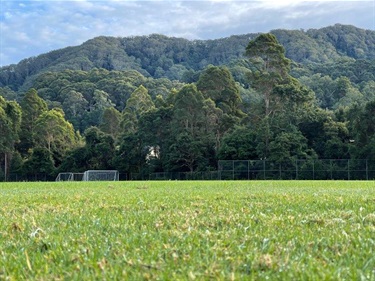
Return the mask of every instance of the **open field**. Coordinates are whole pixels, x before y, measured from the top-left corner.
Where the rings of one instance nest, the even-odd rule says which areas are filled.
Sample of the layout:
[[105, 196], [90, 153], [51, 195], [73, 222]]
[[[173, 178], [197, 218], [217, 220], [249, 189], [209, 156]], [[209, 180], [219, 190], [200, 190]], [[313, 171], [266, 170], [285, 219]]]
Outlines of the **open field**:
[[375, 183], [371, 181], [238, 181], [187, 182], [165, 181], [161, 182], [89, 182], [29, 183], [0, 183], [0, 280], [195, 280], [375, 280]]

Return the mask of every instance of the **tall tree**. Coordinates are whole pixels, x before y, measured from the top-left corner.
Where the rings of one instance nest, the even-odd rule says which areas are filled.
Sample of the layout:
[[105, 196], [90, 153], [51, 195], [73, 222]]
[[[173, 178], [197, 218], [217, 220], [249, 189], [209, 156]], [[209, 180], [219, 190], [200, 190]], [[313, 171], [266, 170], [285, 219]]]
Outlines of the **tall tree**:
[[[250, 78], [252, 87], [263, 95], [264, 105], [263, 115], [260, 116], [258, 126], [258, 153], [261, 158], [269, 158], [272, 149], [275, 145], [275, 139], [283, 137], [282, 139], [298, 140], [301, 132], [296, 132], [296, 127], [301, 120], [305, 115], [305, 111], [311, 107], [314, 107], [314, 97], [313, 93], [289, 75], [290, 66], [290, 62], [285, 56], [285, 51], [282, 45], [279, 44], [275, 36], [271, 34], [263, 34], [250, 41], [246, 49], [246, 53], [253, 65], [254, 69], [251, 73]], [[283, 132], [286, 128], [294, 128], [289, 132]]]
[[353, 138], [354, 143], [352, 143], [352, 154], [354, 157], [364, 159], [375, 159], [375, 149], [373, 149], [375, 138], [375, 101], [370, 101], [363, 107], [354, 104], [348, 112], [349, 122], [348, 127], [351, 134]]
[[5, 179], [6, 181], [8, 176], [11, 158], [13, 154], [15, 146], [19, 139], [20, 126], [21, 122], [21, 116], [22, 114], [20, 106], [16, 102], [12, 101], [5, 101], [5, 99], [0, 96], [0, 132], [1, 130], [0, 139], [0, 155], [2, 155], [4, 160], [4, 170]]
[[123, 112], [123, 118], [121, 126], [125, 133], [131, 133], [129, 134], [135, 133], [138, 129], [138, 121], [141, 115], [146, 112], [154, 108], [155, 107], [151, 97], [148, 93], [148, 91], [142, 84], [132, 93], [130, 97], [127, 101], [126, 106]]
[[36, 90], [32, 88], [27, 92], [21, 101], [22, 115], [21, 125], [20, 142], [18, 148], [21, 153], [25, 155], [34, 147], [36, 143], [34, 138], [36, 134], [35, 135], [35, 130], [36, 122], [40, 115], [48, 110], [46, 102], [38, 96], [38, 94]]
[[168, 166], [171, 169], [175, 169], [178, 167], [185, 167], [188, 171], [192, 171], [196, 169], [208, 168], [208, 159], [214, 157], [215, 137], [215, 133], [217, 125], [217, 118], [213, 101], [209, 99], [205, 100], [201, 92], [197, 90], [196, 86], [192, 84], [188, 84], [181, 89], [176, 95], [173, 110], [172, 132], [173, 136], [173, 144], [169, 147]]
[[115, 149], [114, 140], [112, 136], [101, 131], [96, 127], [91, 127], [86, 130], [84, 134], [86, 142], [85, 148], [86, 148], [86, 158], [89, 169], [113, 169], [112, 161], [115, 154]]
[[144, 166], [146, 162], [146, 158], [149, 151], [149, 147], [144, 144], [138, 133], [128, 133], [123, 135], [122, 135], [119, 141], [119, 146], [117, 150], [116, 149], [116, 154], [114, 158], [114, 163], [117, 169], [118, 169], [122, 172], [131, 173], [136, 173], [138, 174], [143, 173]]
[[202, 92], [205, 98], [214, 101], [214, 106], [210, 108], [216, 107], [215, 114], [210, 116], [218, 116], [216, 130], [216, 149], [219, 150], [222, 137], [231, 129], [236, 125], [238, 125], [242, 119], [246, 116], [241, 109], [241, 99], [239, 86], [236, 83], [228, 69], [226, 67], [208, 66], [202, 73], [197, 83], [197, 89]]
[[204, 123], [204, 115], [202, 109], [204, 105], [204, 98], [201, 92], [198, 91], [196, 86], [192, 84], [188, 84], [181, 89], [177, 94], [175, 98], [174, 111], [173, 124], [174, 122], [174, 128], [180, 132], [185, 131], [189, 133], [193, 137], [199, 136], [201, 130]]
[[267, 33], [269, 34], [262, 34], [253, 40], [250, 41], [246, 48], [246, 54], [252, 62], [254, 69], [251, 73], [250, 77], [252, 87], [261, 92], [264, 98], [264, 113], [266, 117], [273, 113], [272, 102], [272, 92], [275, 85], [279, 84], [289, 76], [288, 74], [290, 69], [290, 60], [285, 57], [285, 50], [283, 46], [279, 44], [276, 38], [273, 34]]
[[150, 148], [154, 150], [153, 157], [148, 158], [148, 162], [150, 171], [163, 171], [164, 166], [167, 161], [167, 155], [169, 148], [172, 144], [174, 140], [172, 124], [173, 114], [173, 106], [161, 106], [157, 108], [149, 111], [148, 111], [142, 115], [139, 121], [139, 130], [138, 130], [140, 137], [143, 141], [143, 145]]
[[78, 136], [76, 135], [72, 124], [65, 120], [64, 112], [60, 109], [52, 109], [41, 114], [38, 118], [35, 123], [34, 134], [34, 138], [37, 143], [37, 146], [46, 148], [53, 156], [54, 160], [59, 164], [63, 159], [67, 151], [73, 149], [77, 145], [78, 141]]
[[243, 114], [239, 108], [241, 101], [240, 93], [239, 88], [228, 69], [225, 67], [214, 66], [210, 65], [201, 74], [197, 83], [197, 89], [202, 92], [202, 93], [206, 99], [209, 98], [213, 100], [218, 108], [219, 108], [226, 114], [237, 116], [242, 116]]
[[109, 107], [104, 110], [102, 115], [100, 124], [99, 126], [100, 130], [107, 134], [111, 135], [115, 140], [120, 133], [121, 133], [120, 128], [121, 117], [122, 117], [120, 112], [113, 107]]
[[67, 120], [68, 120], [73, 124], [76, 129], [78, 129], [82, 130], [84, 128], [80, 125], [82, 124], [82, 120], [85, 116], [85, 114], [87, 114], [88, 105], [88, 101], [84, 98], [83, 94], [79, 92], [74, 90], [71, 90], [65, 94], [62, 95], [62, 107], [66, 115]]

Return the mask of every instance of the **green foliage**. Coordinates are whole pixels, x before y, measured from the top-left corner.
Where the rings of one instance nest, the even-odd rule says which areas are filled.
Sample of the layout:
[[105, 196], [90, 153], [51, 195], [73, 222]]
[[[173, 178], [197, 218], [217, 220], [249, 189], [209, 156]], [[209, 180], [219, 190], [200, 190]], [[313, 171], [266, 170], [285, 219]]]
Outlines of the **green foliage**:
[[122, 136], [119, 141], [119, 147], [116, 151], [116, 154], [113, 161], [115, 166], [119, 171], [131, 173], [140, 173], [144, 172], [144, 168], [146, 164], [146, 158], [149, 153], [149, 146], [144, 145], [142, 138], [137, 134], [133, 134], [129, 133]]
[[21, 119], [22, 112], [20, 106], [14, 101], [7, 101], [0, 96], [0, 132], [1, 130], [0, 139], [0, 159], [1, 163], [4, 159], [4, 167], [3, 178], [6, 180], [8, 176], [10, 168], [12, 168], [11, 161], [12, 157], [15, 152], [15, 146], [19, 139]]
[[104, 110], [101, 118], [101, 122], [99, 128], [101, 131], [112, 136], [115, 140], [117, 137], [121, 131], [120, 132], [121, 113], [118, 111], [113, 107], [109, 107]]
[[141, 85], [135, 90], [127, 101], [126, 106], [123, 112], [123, 118], [121, 126], [124, 133], [128, 133], [130, 134], [135, 133], [138, 129], [138, 121], [141, 115], [146, 112], [154, 108], [154, 104], [151, 97], [148, 93], [148, 91], [145, 87]]
[[92, 127], [87, 129], [84, 134], [86, 142], [87, 157], [86, 159], [88, 168], [100, 170], [111, 169], [113, 168], [112, 164], [112, 160], [114, 156], [115, 151], [114, 140], [111, 136], [102, 132], [96, 127]]
[[229, 160], [257, 159], [259, 159], [256, 149], [257, 143], [257, 133], [253, 129], [244, 127], [238, 127], [232, 132], [226, 135], [223, 139], [218, 154], [218, 159]]
[[[128, 38], [97, 37], [79, 46], [63, 49], [23, 61], [19, 64], [0, 68], [0, 97], [7, 97], [0, 101], [1, 150], [0, 163], [4, 163], [0, 170], [1, 175], [7, 174], [11, 165], [19, 172], [23, 164], [30, 160], [35, 149], [44, 148], [50, 153], [54, 167], [62, 171], [80, 171], [97, 168], [118, 168], [124, 173], [138, 173], [145, 177], [152, 172], [185, 171], [202, 171], [216, 169], [217, 159], [272, 159], [279, 162], [292, 161], [298, 158], [372, 158], [374, 139], [372, 129], [371, 105], [375, 98], [374, 69], [375, 50], [370, 43], [375, 33], [350, 26], [337, 25], [316, 30], [275, 30], [267, 34], [250, 34], [206, 41], [198, 40], [192, 41], [155, 34]], [[82, 143], [79, 132], [85, 132], [86, 143]]]
[[[191, 41], [180, 38], [173, 38], [157, 34], [146, 36], [136, 36], [124, 38], [105, 37], [103, 36], [92, 39], [79, 46], [56, 50], [36, 57], [25, 59], [18, 64], [0, 68], [0, 87], [8, 86], [15, 91], [20, 90], [24, 91], [33, 86], [33, 82], [41, 73], [66, 71], [66, 69], [84, 71], [89, 71], [95, 68], [104, 68], [110, 71], [115, 70], [134, 70], [147, 77], [175, 79], [189, 83], [198, 81], [193, 74], [209, 65], [227, 65], [235, 60], [242, 59], [244, 52], [249, 40], [253, 39], [259, 34], [251, 34], [237, 35], [214, 40], [197, 40]], [[271, 32], [285, 48], [287, 57], [299, 63], [307, 64], [312, 63], [316, 64], [325, 63], [348, 57], [370, 61], [375, 59], [375, 49], [372, 43], [375, 39], [375, 31], [365, 30], [351, 26], [340, 24], [323, 28], [304, 31], [300, 30], [275, 30]]]
[[316, 38], [327, 43], [328, 43], [336, 49], [338, 53], [342, 53], [350, 57], [357, 59], [362, 59], [366, 58], [371, 59], [375, 59], [375, 55], [374, 54], [375, 48], [373, 44], [367, 44], [375, 41], [375, 33], [370, 30], [365, 30], [349, 25], [336, 24], [336, 25], [320, 29], [321, 30], [310, 30], [306, 33], [310, 36], [315, 39]]
[[368, 159], [372, 159], [374, 156], [372, 147], [373, 145], [375, 133], [374, 123], [375, 105], [375, 101], [371, 101], [363, 108], [355, 106], [349, 110], [347, 114], [349, 117], [349, 123], [348, 128], [352, 134], [354, 143], [351, 144], [358, 149], [353, 150], [356, 157], [362, 157]]
[[55, 175], [55, 162], [54, 162], [52, 153], [46, 148], [42, 147], [38, 147], [34, 149], [33, 150], [30, 156], [24, 163], [22, 169], [23, 169], [23, 173], [28, 176], [37, 176], [38, 174], [42, 174], [46, 175], [50, 177], [54, 177]]
[[270, 141], [269, 148], [269, 157], [268, 159], [272, 161], [287, 162], [293, 163], [296, 159], [307, 159], [314, 156], [314, 152], [308, 148], [307, 140], [297, 128], [291, 127], [286, 130], [279, 133]]
[[61, 110], [57, 109], [52, 109], [41, 114], [35, 122], [34, 134], [33, 138], [36, 142], [35, 147], [42, 147], [48, 150], [51, 154], [56, 162], [59, 163], [62, 161], [66, 153], [77, 145], [77, 138], [72, 124], [65, 120], [64, 114]]
[[8, 87], [0, 87], [0, 96], [7, 100], [17, 100], [17, 93], [15, 92], [7, 86]]
[[115, 147], [114, 140], [112, 136], [101, 131], [96, 127], [89, 127], [84, 133], [85, 144], [82, 146], [77, 145], [68, 152], [63, 161], [59, 167], [59, 172], [82, 172], [93, 169], [99, 170], [114, 169], [112, 162], [115, 155]]
[[236, 116], [238, 115], [241, 116], [241, 111], [239, 110], [239, 106], [241, 102], [241, 99], [238, 85], [235, 82], [231, 74], [228, 69], [224, 67], [208, 66], [201, 74], [197, 83], [197, 89], [202, 92], [202, 93], [206, 99], [208, 98], [213, 100], [218, 108], [222, 110], [224, 114], [228, 114]]
[[145, 112], [141, 117], [139, 121], [139, 134], [143, 141], [143, 145], [147, 148], [151, 148], [157, 153], [152, 157], [148, 159], [148, 164], [150, 172], [158, 172], [163, 171], [163, 168], [169, 160], [168, 155], [167, 155], [170, 147], [174, 141], [174, 134], [173, 136], [174, 129], [172, 125], [173, 115], [173, 108], [170, 106], [166, 107], [162, 106], [162, 107]]
[[173, 119], [174, 127], [178, 132], [184, 131], [188, 132], [191, 136], [195, 137], [199, 134], [204, 122], [202, 109], [204, 104], [204, 98], [201, 92], [198, 91], [195, 85], [191, 84], [183, 87], [177, 94], [175, 98], [174, 107], [174, 115]]
[[32, 88], [25, 95], [21, 101], [22, 114], [21, 129], [20, 140], [20, 144], [18, 148], [21, 154], [26, 154], [34, 147], [36, 143], [34, 138], [35, 134], [35, 128], [37, 120], [41, 114], [47, 111], [47, 105], [45, 101], [41, 98], [39, 96], [36, 90]]
[[190, 84], [183, 87], [176, 95], [173, 109], [172, 132], [173, 142], [168, 151], [168, 170], [176, 170], [177, 167], [185, 168], [189, 171], [193, 171], [199, 167], [207, 167], [209, 154], [213, 149], [214, 144], [216, 121], [216, 113], [213, 109], [213, 104], [204, 99], [202, 94], [195, 85]]
[[48, 72], [40, 75], [35, 81], [34, 85], [41, 97], [46, 100], [50, 108], [57, 107], [61, 107], [66, 114], [67, 120], [73, 124], [75, 128], [82, 132], [90, 126], [99, 126], [100, 121], [104, 111], [108, 107], [112, 107], [121, 112], [124, 110], [127, 101], [133, 92], [141, 86], [145, 87], [151, 97], [155, 98], [159, 95], [166, 97], [172, 89], [179, 89], [183, 85], [177, 81], [171, 81], [165, 78], [161, 79], [146, 78], [137, 71], [109, 71], [105, 69], [99, 69], [95, 68], [89, 71], [78, 71], [66, 70], [58, 73]]
[[288, 77], [290, 62], [284, 55], [285, 51], [282, 45], [279, 44], [275, 36], [269, 33], [260, 35], [253, 40], [251, 40], [246, 48], [246, 53], [255, 68], [250, 77], [252, 87], [256, 90], [263, 94], [265, 111], [264, 113], [266, 117], [273, 113], [273, 105], [278, 101], [273, 101], [271, 96], [273, 89], [277, 84], [281, 84]]
[[187, 133], [180, 133], [175, 139], [170, 149], [168, 157], [169, 157], [168, 166], [168, 171], [188, 171], [193, 172], [203, 160], [204, 163], [208, 160], [204, 157], [202, 146], [202, 142], [192, 137], [192, 135], [186, 132]]

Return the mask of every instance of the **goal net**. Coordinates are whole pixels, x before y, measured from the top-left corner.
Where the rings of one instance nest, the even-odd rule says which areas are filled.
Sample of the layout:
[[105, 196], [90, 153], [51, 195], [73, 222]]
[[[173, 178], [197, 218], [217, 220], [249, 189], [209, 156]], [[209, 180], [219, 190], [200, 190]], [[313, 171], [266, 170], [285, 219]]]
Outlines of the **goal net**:
[[59, 173], [55, 180], [58, 181], [72, 181], [73, 179], [73, 173], [69, 172], [65, 172], [67, 173]]
[[85, 172], [84, 172], [83, 176], [82, 181], [118, 181], [119, 179], [119, 172], [116, 170], [89, 170]]
[[55, 180], [58, 181], [82, 181], [83, 175], [83, 173], [79, 173], [65, 172], [61, 172], [63, 173], [59, 173]]

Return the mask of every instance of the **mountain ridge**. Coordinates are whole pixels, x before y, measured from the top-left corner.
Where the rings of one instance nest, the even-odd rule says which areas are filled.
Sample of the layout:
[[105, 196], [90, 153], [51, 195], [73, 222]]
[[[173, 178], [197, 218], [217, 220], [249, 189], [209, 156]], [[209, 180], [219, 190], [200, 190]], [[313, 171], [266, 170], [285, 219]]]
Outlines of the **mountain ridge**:
[[[0, 68], [0, 87], [9, 87], [13, 90], [26, 90], [40, 73], [51, 71], [62, 71], [67, 69], [88, 71], [94, 68], [103, 68], [109, 70], [136, 70], [146, 77], [160, 78], [164, 77], [173, 80], [181, 80], [184, 74], [189, 71], [198, 71], [203, 69], [208, 65], [223, 65], [243, 58], [245, 49], [249, 41], [261, 33], [249, 33], [216, 39], [204, 40], [193, 40], [156, 34], [141, 36], [119, 37], [101, 36], [90, 39], [80, 45], [67, 47], [22, 60], [17, 64], [6, 66]], [[297, 63], [306, 64], [319, 64], [332, 62], [344, 58], [375, 60], [375, 31], [362, 29], [351, 25], [336, 24], [318, 29], [298, 30], [276, 29], [271, 31], [286, 50], [286, 56]]]

